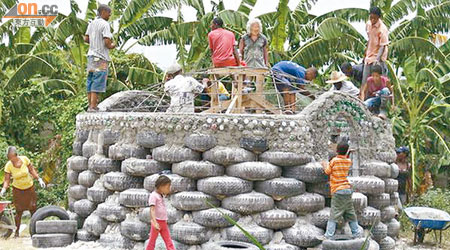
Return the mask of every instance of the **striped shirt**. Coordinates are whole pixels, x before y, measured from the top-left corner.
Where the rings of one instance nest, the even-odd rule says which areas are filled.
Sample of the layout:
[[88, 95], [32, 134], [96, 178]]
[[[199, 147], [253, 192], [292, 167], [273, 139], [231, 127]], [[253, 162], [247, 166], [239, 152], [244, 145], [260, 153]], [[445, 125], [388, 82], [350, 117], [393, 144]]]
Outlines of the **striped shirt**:
[[352, 162], [347, 156], [343, 155], [338, 155], [331, 160], [325, 169], [325, 173], [330, 176], [330, 184], [331, 194], [334, 194], [337, 190], [350, 189], [351, 187], [350, 183], [349, 183], [347, 178], [349, 170], [352, 164]]
[[86, 33], [89, 37], [89, 43], [90, 47], [87, 55], [90, 56], [94, 56], [102, 59], [107, 61], [111, 61], [109, 54], [109, 49], [105, 46], [104, 38], [112, 38], [112, 32], [111, 34], [109, 23], [101, 17], [97, 17], [96, 19], [89, 24]]

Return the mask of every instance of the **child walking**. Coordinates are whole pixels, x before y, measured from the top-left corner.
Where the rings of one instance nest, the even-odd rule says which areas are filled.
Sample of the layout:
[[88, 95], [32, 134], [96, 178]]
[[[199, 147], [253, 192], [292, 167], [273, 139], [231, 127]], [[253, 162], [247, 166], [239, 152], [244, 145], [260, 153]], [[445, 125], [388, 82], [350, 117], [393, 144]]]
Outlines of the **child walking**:
[[347, 178], [349, 170], [353, 162], [348, 157], [349, 146], [347, 141], [344, 140], [338, 143], [336, 152], [337, 154], [329, 163], [323, 162], [324, 172], [330, 176], [330, 187], [332, 196], [331, 203], [331, 213], [327, 225], [325, 236], [320, 238], [321, 240], [330, 239], [334, 236], [337, 222], [342, 216], [346, 222], [348, 221], [354, 238], [360, 237], [361, 233], [359, 232], [357, 219], [352, 199], [352, 191], [351, 186]]
[[156, 241], [159, 233], [164, 240], [167, 250], [175, 250], [175, 248], [171, 238], [167, 222], [168, 218], [165, 203], [163, 197], [170, 193], [171, 181], [166, 175], [162, 175], [158, 177], [155, 183], [155, 190], [151, 194], [149, 200], [150, 211], [151, 217], [151, 228], [149, 238], [149, 242], [145, 250], [154, 250]]

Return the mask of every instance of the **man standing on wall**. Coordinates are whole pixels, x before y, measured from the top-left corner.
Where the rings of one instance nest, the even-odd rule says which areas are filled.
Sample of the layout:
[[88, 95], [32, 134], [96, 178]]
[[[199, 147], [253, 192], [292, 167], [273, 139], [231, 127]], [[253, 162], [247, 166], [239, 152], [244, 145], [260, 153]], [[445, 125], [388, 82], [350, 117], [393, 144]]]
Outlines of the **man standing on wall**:
[[240, 65], [240, 60], [237, 51], [234, 47], [235, 43], [235, 37], [233, 33], [223, 28], [223, 22], [221, 18], [215, 17], [210, 26], [212, 30], [208, 35], [209, 44], [212, 54], [212, 61], [215, 68], [219, 67], [236, 66]]
[[108, 62], [111, 61], [109, 54], [109, 50], [115, 48], [116, 46], [112, 41], [112, 35], [108, 21], [111, 14], [111, 10], [109, 6], [100, 4], [98, 8], [98, 15], [96, 19], [89, 24], [84, 38], [85, 42], [89, 43], [89, 50], [87, 56], [87, 69], [88, 73], [87, 82], [88, 104], [89, 102], [88, 112], [94, 112], [98, 111], [97, 102], [98, 104], [98, 93], [102, 93], [106, 92], [106, 86], [108, 71]]
[[366, 29], [368, 36], [368, 43], [365, 54], [364, 64], [364, 68], [362, 80], [361, 90], [363, 90], [369, 76], [371, 75], [373, 66], [378, 65], [382, 66], [382, 71], [383, 75], [387, 76], [387, 68], [386, 63], [388, 52], [389, 37], [388, 29], [381, 19], [382, 13], [380, 8], [376, 7], [372, 7], [370, 10], [370, 19], [366, 25]]

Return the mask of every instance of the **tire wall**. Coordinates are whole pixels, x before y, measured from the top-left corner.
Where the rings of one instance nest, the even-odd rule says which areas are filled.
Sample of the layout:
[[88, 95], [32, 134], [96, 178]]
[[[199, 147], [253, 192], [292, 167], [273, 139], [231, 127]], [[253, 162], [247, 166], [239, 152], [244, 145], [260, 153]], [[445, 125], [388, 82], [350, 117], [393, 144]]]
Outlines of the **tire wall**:
[[[274, 115], [176, 114], [158, 113], [123, 113], [119, 112], [85, 113], [77, 115], [77, 129], [72, 157], [68, 159], [70, 186], [68, 191], [70, 211], [76, 213], [84, 223], [79, 230], [80, 240], [98, 240], [107, 244], [113, 238], [112, 246], [130, 248], [148, 239], [149, 222], [148, 199], [159, 173], [165, 170], [171, 170], [172, 193], [166, 200], [172, 239], [180, 246], [205, 244], [209, 241], [225, 240], [246, 241], [245, 236], [222, 217], [220, 213], [206, 204], [207, 200], [239, 223], [264, 244], [269, 246], [292, 245], [299, 247], [313, 247], [319, 244], [312, 235], [323, 234], [330, 209], [325, 206], [330, 203], [329, 186], [318, 162], [328, 158], [328, 139], [333, 128], [328, 121], [341, 117], [347, 118], [350, 141], [360, 149], [358, 170], [349, 178], [357, 192], [353, 198], [361, 226], [366, 228], [380, 219], [387, 225], [395, 225], [394, 220], [398, 184], [394, 180], [396, 172], [394, 142], [389, 124], [371, 116], [358, 100], [334, 92], [324, 94], [299, 114], [294, 116]], [[387, 234], [382, 232], [378, 234], [380, 242]], [[304, 239], [297, 238], [307, 232]]]

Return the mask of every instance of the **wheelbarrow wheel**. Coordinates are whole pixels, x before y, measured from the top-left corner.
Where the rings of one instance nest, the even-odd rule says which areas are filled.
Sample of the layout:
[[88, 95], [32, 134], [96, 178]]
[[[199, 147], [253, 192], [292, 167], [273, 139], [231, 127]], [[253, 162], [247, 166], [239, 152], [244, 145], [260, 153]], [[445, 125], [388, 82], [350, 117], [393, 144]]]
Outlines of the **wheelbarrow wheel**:
[[417, 233], [418, 239], [418, 243], [423, 243], [424, 241], [425, 233], [426, 233], [424, 228], [419, 228], [421, 229], [418, 229]]
[[7, 229], [2, 227], [2, 225], [11, 226], [14, 224], [10, 221], [10, 219], [4, 216], [1, 216], [0, 219], [0, 238], [7, 239], [13, 232], [13, 230], [11, 229]]

